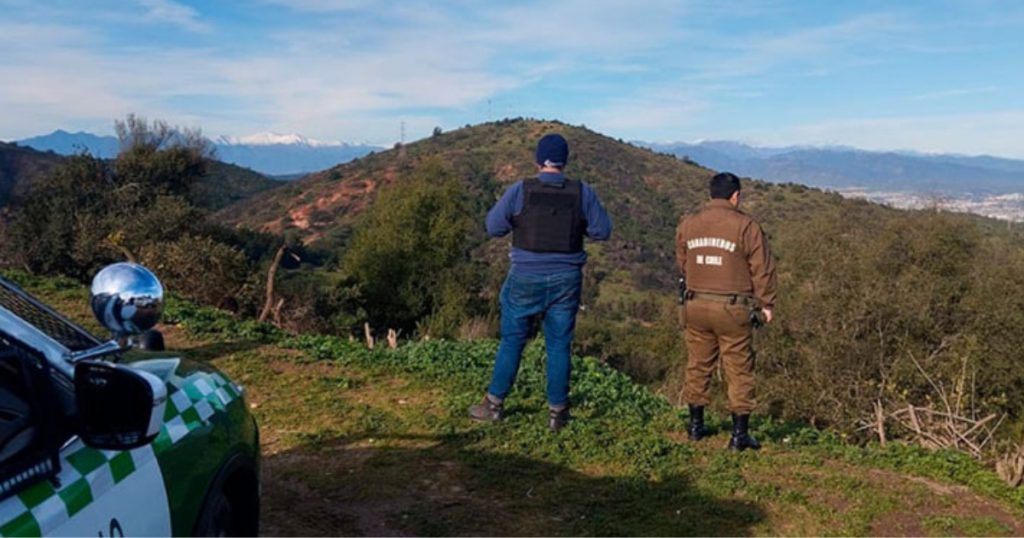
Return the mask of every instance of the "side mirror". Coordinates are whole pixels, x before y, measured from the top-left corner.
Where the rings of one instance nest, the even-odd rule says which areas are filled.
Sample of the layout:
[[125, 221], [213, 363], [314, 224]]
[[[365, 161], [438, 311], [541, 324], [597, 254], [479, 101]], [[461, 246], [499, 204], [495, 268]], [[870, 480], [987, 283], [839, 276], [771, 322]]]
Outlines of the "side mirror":
[[159, 320], [162, 313], [164, 300], [164, 291], [160, 282], [154, 274], [140, 264], [123, 262], [110, 265], [98, 272], [93, 279], [90, 292], [90, 305], [97, 319], [118, 338], [138, 335], [154, 327]]
[[131, 337], [141, 334], [154, 327], [162, 315], [164, 300], [164, 291], [162, 285], [153, 273], [141, 265], [125, 262], [110, 265], [98, 272], [93, 279], [90, 291], [90, 306], [98, 321], [114, 334], [112, 340], [93, 348], [69, 354], [66, 359], [72, 363], [115, 354], [132, 346]]
[[91, 360], [76, 363], [74, 372], [75, 394], [78, 422], [78, 434], [86, 445], [100, 449], [125, 450], [148, 444], [159, 434], [165, 412], [167, 393], [165, 384], [153, 374], [117, 364]]

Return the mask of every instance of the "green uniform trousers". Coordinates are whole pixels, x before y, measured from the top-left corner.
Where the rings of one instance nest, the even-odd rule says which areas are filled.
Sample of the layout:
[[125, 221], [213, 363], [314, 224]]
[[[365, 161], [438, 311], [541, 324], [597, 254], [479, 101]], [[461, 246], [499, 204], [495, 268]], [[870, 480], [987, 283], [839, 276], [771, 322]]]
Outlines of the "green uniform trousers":
[[687, 404], [703, 406], [710, 404], [710, 383], [717, 364], [721, 359], [727, 387], [730, 412], [738, 414], [750, 414], [756, 405], [754, 397], [754, 371], [755, 356], [752, 346], [752, 327], [749, 319], [750, 311], [749, 306], [696, 298], [688, 301], [681, 310], [688, 355], [688, 360], [683, 397]]

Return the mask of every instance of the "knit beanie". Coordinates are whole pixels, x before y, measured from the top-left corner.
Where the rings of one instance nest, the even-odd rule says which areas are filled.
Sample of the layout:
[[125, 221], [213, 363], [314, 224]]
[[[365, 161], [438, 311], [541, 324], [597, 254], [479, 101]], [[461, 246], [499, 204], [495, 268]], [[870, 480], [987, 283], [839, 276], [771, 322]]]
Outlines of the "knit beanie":
[[560, 134], [547, 134], [540, 139], [537, 145], [536, 154], [536, 163], [542, 166], [558, 167], [560, 168], [565, 166], [568, 160], [569, 150], [566, 140]]

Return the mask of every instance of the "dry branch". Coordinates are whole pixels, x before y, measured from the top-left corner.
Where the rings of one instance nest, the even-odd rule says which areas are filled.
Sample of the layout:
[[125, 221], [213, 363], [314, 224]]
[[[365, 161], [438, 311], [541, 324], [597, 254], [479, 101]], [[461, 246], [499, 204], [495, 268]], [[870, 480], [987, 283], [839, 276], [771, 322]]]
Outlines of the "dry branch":
[[884, 443], [886, 422], [893, 422], [903, 429], [909, 432], [916, 443], [929, 449], [952, 449], [964, 451], [977, 459], [981, 459], [986, 445], [1001, 424], [1003, 416], [993, 426], [989, 426], [998, 415], [993, 414], [978, 420], [948, 412], [938, 411], [929, 406], [925, 407], [909, 405], [885, 414], [882, 402], [876, 402], [872, 426], [877, 430], [880, 441]]
[[266, 297], [264, 306], [259, 316], [258, 321], [262, 322], [266, 321], [267, 317], [272, 313], [273, 308], [274, 286], [276, 273], [280, 264], [282, 258], [287, 248], [287, 245], [282, 245], [277, 251], [269, 268], [266, 283]]

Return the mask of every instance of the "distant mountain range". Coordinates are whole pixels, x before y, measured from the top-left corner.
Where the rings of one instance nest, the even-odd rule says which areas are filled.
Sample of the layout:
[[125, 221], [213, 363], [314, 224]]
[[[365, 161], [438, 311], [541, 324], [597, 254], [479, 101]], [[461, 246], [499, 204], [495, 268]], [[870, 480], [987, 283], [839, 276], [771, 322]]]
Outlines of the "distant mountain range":
[[[841, 190], [860, 190], [872, 192], [910, 192], [921, 196], [984, 197], [1024, 192], [1024, 161], [988, 156], [867, 151], [843, 146], [814, 147], [810, 146], [760, 147], [732, 141], [703, 141], [696, 143], [633, 143], [661, 152], [683, 157], [710, 169], [731, 171], [742, 176]], [[217, 159], [284, 179], [292, 179], [331, 168], [385, 148], [363, 145], [321, 141], [294, 134], [260, 133], [242, 137], [219, 137], [212, 140]], [[58, 130], [50, 134], [17, 141], [19, 145], [64, 155], [85, 151], [104, 158], [114, 157], [119, 149], [116, 137]]]
[[1024, 161], [987, 156], [970, 156], [905, 152], [875, 152], [840, 146], [824, 147], [758, 147], [730, 141], [705, 141], [697, 143], [635, 143], [654, 150], [687, 158], [710, 169], [730, 171], [742, 176], [754, 177], [776, 182], [789, 182], [834, 189], [862, 189], [870, 191], [902, 191], [936, 195], [981, 197], [1024, 192]]
[[[381, 149], [374, 146], [319, 141], [294, 134], [261, 133], [244, 137], [219, 137], [211, 141], [216, 152], [216, 158], [221, 161], [252, 169], [267, 175], [292, 177], [329, 168]], [[113, 158], [119, 150], [118, 138], [111, 136], [101, 136], [85, 132], [72, 133], [62, 130], [57, 130], [49, 134], [20, 140], [17, 144], [43, 151], [52, 151], [61, 155], [69, 155], [85, 151], [100, 158]]]

